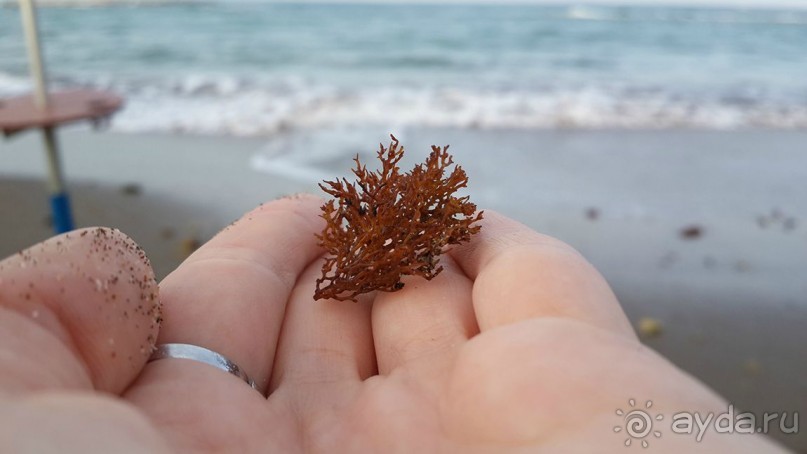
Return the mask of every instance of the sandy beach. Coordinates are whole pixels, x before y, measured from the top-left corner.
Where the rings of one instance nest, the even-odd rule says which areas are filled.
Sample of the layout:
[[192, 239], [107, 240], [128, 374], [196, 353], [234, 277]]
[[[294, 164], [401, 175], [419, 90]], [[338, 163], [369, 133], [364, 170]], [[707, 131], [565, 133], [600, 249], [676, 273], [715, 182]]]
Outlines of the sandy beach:
[[[632, 321], [643, 330], [646, 343], [709, 384], [739, 408], [754, 411], [806, 411], [807, 393], [803, 378], [807, 375], [802, 349], [807, 343], [807, 200], [803, 191], [807, 178], [806, 133], [751, 131], [727, 132], [671, 131], [474, 131], [446, 129], [413, 129], [399, 132], [410, 162], [421, 160], [432, 143], [448, 145], [471, 179], [469, 194], [481, 208], [498, 210], [575, 246], [601, 270], [615, 290]], [[166, 135], [133, 135], [75, 130], [62, 131], [63, 158], [77, 222], [80, 226], [103, 225], [121, 228], [145, 248], [159, 276], [165, 276], [193, 249], [250, 208], [282, 195], [303, 191], [318, 193], [318, 179], [345, 175], [351, 164], [351, 147], [322, 154], [307, 148], [328, 140], [305, 134], [282, 141], [283, 152], [267, 153], [267, 139]], [[45, 168], [39, 135], [29, 133], [0, 143], [0, 255], [7, 255], [50, 236], [47, 199], [43, 182]], [[791, 447], [807, 450], [807, 436], [791, 435], [783, 438]], [[362, 151], [363, 160], [371, 157], [378, 135], [369, 135]]]

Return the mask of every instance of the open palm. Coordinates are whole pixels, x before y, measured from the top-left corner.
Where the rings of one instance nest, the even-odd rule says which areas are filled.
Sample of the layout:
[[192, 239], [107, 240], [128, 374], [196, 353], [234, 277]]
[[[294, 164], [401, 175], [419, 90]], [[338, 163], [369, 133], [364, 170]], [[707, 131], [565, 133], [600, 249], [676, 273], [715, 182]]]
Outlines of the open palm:
[[[375, 294], [357, 303], [311, 300], [322, 254], [313, 235], [322, 228], [317, 198], [303, 196], [276, 201], [254, 210], [201, 248], [160, 284], [163, 325], [156, 320], [157, 285], [142, 252], [119, 231], [90, 229], [54, 238], [0, 263], [0, 450], [12, 452], [435, 452], [475, 451], [622, 452], [627, 435], [613, 430], [625, 422], [613, 411], [627, 406], [630, 398], [653, 401], [653, 413], [668, 415], [677, 410], [725, 411], [725, 404], [712, 392], [640, 344], [607, 284], [581, 256], [567, 246], [495, 213], [488, 214], [479, 235], [441, 259], [445, 269], [435, 280], [407, 279], [401, 292]], [[260, 394], [232, 375], [195, 361], [174, 359], [146, 362], [153, 342], [188, 343], [205, 347], [229, 357], [256, 381]], [[775, 447], [758, 437], [708, 436], [697, 445], [691, 436], [649, 434], [645, 439], [656, 449], [741, 449], [754, 452]]]

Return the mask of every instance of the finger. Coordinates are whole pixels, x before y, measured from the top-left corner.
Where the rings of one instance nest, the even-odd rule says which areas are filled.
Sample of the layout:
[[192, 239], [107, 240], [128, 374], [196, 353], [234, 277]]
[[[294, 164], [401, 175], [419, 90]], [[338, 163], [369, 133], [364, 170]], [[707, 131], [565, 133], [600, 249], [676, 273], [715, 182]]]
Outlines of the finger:
[[0, 386], [0, 390], [10, 393], [46, 388], [93, 388], [119, 394], [137, 375], [147, 360], [158, 332], [159, 318], [158, 290], [151, 267], [142, 250], [129, 238], [119, 231], [105, 228], [93, 228], [72, 232], [53, 238], [0, 262]]
[[565, 243], [538, 233], [519, 223], [494, 212], [486, 210], [481, 230], [471, 241], [452, 250], [450, 254], [474, 282], [473, 305], [481, 331], [531, 318], [544, 317], [569, 317], [633, 337], [634, 333], [619, 303], [605, 280], [579, 253]]
[[372, 296], [364, 295], [359, 302], [328, 300], [314, 300], [315, 280], [320, 275], [322, 263], [318, 260], [311, 263], [300, 279], [291, 296], [282, 329], [272, 377], [271, 390], [286, 388], [298, 392], [310, 393], [314, 387], [320, 392], [352, 382], [357, 383], [374, 374], [376, 370], [370, 315]]
[[456, 265], [451, 257], [445, 256], [439, 261], [445, 269], [430, 282], [419, 277], [410, 276], [404, 277], [405, 288], [395, 293], [378, 293], [374, 304], [372, 315], [373, 329], [379, 374], [386, 375], [399, 368], [410, 368], [424, 377], [442, 373], [467, 339], [478, 333], [471, 300], [472, 283]]
[[[276, 344], [289, 295], [300, 273], [321, 251], [314, 236], [321, 228], [319, 213], [320, 200], [312, 196], [298, 196], [274, 201], [257, 208], [203, 246], [162, 282], [161, 288], [165, 320], [159, 343], [187, 343], [213, 350], [234, 362], [256, 382], [261, 390], [265, 390], [275, 354]], [[149, 376], [155, 378], [173, 375], [204, 373], [201, 382], [211, 378], [210, 386], [219, 386], [224, 379], [234, 386], [244, 386], [235, 377], [210, 367], [202, 367], [191, 361], [170, 359], [152, 362], [146, 367], [164, 371]]]
[[103, 394], [93, 393], [60, 392], [31, 393], [23, 398], [4, 401], [0, 407], [0, 444], [5, 452], [24, 453], [58, 453], [62, 454], [107, 453], [123, 454], [130, 453], [147, 453], [154, 454], [170, 452], [165, 442], [145, 417], [133, 407]]

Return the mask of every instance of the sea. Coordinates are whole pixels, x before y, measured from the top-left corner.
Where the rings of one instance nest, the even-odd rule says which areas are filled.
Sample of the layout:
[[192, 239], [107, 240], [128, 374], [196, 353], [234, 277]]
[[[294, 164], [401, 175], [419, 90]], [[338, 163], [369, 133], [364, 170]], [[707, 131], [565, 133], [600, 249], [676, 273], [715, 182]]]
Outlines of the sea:
[[[270, 137], [290, 131], [376, 126], [388, 130], [416, 127], [475, 129], [807, 129], [807, 10], [658, 7], [554, 6], [474, 4], [302, 4], [223, 1], [219, 2], [146, 6], [40, 8], [39, 15], [42, 41], [52, 88], [87, 87], [117, 91], [126, 98], [126, 106], [110, 126], [115, 132], [155, 132]], [[23, 33], [18, 10], [0, 7], [0, 97], [16, 95], [30, 89]]]

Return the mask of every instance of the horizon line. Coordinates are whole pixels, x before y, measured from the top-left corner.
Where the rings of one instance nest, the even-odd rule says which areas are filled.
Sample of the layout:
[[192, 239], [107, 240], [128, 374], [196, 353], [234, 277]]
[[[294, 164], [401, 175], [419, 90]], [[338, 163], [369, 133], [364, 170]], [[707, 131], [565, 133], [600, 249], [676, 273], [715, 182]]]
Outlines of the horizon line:
[[[611, 8], [628, 7], [651, 8], [657, 7], [668, 8], [734, 9], [775, 10], [807, 10], [807, 2], [796, 0], [710, 0], [706, 2], [702, 0], [660, 0], [649, 3], [645, 0], [599, 0], [577, 1], [553, 0], [35, 0], [36, 6], [46, 7], [119, 6], [129, 5], [152, 6], [178, 4], [258, 4], [263, 3], [270, 4], [375, 5], [470, 5], [505, 6], [581, 7], [602, 7]], [[18, 6], [18, 0], [0, 0], [0, 6], [5, 8]]]

